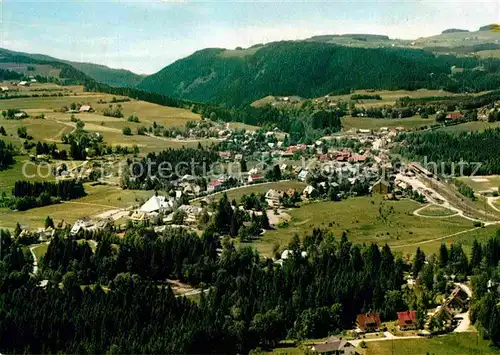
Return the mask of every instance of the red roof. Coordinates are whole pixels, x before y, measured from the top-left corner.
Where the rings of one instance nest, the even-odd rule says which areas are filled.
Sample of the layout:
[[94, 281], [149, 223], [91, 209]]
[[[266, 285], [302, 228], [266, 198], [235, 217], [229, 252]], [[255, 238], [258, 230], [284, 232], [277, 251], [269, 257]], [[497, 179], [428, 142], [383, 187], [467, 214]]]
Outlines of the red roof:
[[367, 157], [363, 155], [360, 155], [356, 154], [352, 156], [349, 159], [349, 161], [360, 162], [366, 161]]
[[264, 176], [260, 175], [252, 175], [250, 176], [252, 180], [259, 180], [264, 178]]
[[362, 330], [364, 330], [368, 328], [379, 328], [381, 323], [379, 313], [367, 313], [365, 314], [359, 314], [357, 317], [357, 323], [358, 327]]
[[209, 185], [213, 187], [216, 187], [222, 185], [222, 182], [218, 180], [215, 180], [211, 181]]
[[403, 312], [399, 312], [397, 313], [398, 317], [398, 323], [400, 327], [404, 327], [410, 325], [415, 325], [417, 322], [417, 312], [415, 311], [407, 311]]
[[464, 116], [459, 112], [454, 112], [449, 114], [445, 117], [448, 119], [450, 119], [454, 120], [462, 118]]
[[332, 155], [330, 154], [321, 154], [318, 156], [319, 160], [323, 161], [330, 160], [332, 159]]

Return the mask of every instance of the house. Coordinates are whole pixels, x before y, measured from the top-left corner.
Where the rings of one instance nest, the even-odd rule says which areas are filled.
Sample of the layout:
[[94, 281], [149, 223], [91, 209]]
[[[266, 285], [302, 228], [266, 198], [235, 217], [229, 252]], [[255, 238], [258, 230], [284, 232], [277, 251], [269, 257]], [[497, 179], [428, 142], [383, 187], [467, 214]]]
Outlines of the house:
[[355, 154], [348, 158], [349, 163], [350, 162], [356, 162], [354, 163], [361, 162], [365, 162], [367, 158], [367, 156], [363, 155]]
[[232, 156], [232, 152], [228, 151], [223, 151], [219, 152], [219, 157], [224, 160], [230, 160]]
[[311, 345], [311, 351], [318, 354], [332, 354], [336, 355], [338, 354], [353, 355], [358, 354], [356, 351], [354, 346], [349, 342], [338, 338], [334, 336], [331, 336], [323, 343]]
[[397, 313], [398, 319], [398, 323], [400, 330], [407, 330], [416, 329], [418, 324], [417, 313], [416, 311], [406, 311], [404, 312], [399, 312]]
[[207, 186], [207, 192], [209, 193], [213, 193], [222, 189], [223, 188], [223, 184], [221, 181], [217, 180], [212, 180]]
[[198, 216], [202, 213], [203, 209], [202, 208], [198, 206], [188, 205], [183, 205], [178, 208], [178, 211], [183, 211], [186, 215], [186, 216], [184, 223], [190, 224], [188, 223], [196, 223], [197, 221]]
[[310, 173], [306, 170], [302, 170], [298, 175], [298, 177], [297, 177], [299, 181], [305, 181], [307, 178], [309, 174]]
[[452, 311], [455, 310], [459, 313], [467, 309], [468, 305], [468, 295], [464, 292], [460, 286], [456, 286], [454, 290], [452, 292], [447, 298], [444, 303], [444, 306], [452, 310]]
[[446, 117], [447, 120], [456, 120], [460, 119], [464, 117], [460, 112], [451, 112], [453, 113], [449, 113]]
[[263, 182], [264, 180], [264, 176], [261, 175], [251, 174], [248, 177], [248, 182], [249, 184]]
[[382, 194], [386, 194], [390, 192], [390, 186], [388, 181], [381, 179], [377, 180], [372, 186], [372, 193]]
[[309, 185], [303, 190], [303, 191], [302, 195], [307, 198], [314, 197], [318, 195], [318, 191], [313, 186]]
[[15, 113], [14, 116], [17, 119], [21, 119], [29, 117], [27, 116], [29, 115], [25, 112], [17, 112], [19, 113]]
[[72, 227], [70, 231], [70, 235], [75, 235], [79, 233], [81, 230], [85, 230], [90, 228], [95, 225], [93, 220], [92, 220], [88, 217], [83, 217], [75, 222]]
[[275, 207], [279, 206], [280, 202], [280, 199], [283, 197], [284, 193], [283, 191], [272, 189], [271, 189], [266, 192], [265, 197], [267, 202], [270, 207]]
[[6, 92], [10, 90], [8, 89], [10, 88], [4, 86], [0, 87], [0, 89], [2, 92]]
[[91, 106], [89, 105], [83, 105], [79, 108], [79, 112], [93, 112], [93, 110]]
[[362, 331], [363, 332], [371, 332], [378, 331], [380, 328], [381, 322], [379, 313], [366, 313], [364, 314], [359, 314], [357, 317], [357, 321], [356, 321], [358, 329]]
[[156, 196], [156, 195], [151, 197], [148, 201], [141, 206], [138, 211], [141, 213], [145, 213], [148, 214], [154, 212], [159, 212], [170, 211], [173, 209], [174, 203], [173, 199], [168, 198], [165, 196]]

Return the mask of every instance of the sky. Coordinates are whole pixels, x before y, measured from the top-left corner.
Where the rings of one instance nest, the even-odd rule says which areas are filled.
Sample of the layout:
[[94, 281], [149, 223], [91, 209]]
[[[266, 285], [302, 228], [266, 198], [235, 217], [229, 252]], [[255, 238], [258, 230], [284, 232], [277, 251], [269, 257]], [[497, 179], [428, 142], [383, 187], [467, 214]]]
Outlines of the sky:
[[322, 1], [270, 0], [238, 1], [213, 0], [209, 1], [185, 0], [142, 0], [128, 1], [110, 0], [48, 1], [0, 0], [0, 48], [50, 55], [57, 58], [102, 64], [115, 68], [122, 68], [143, 74], [152, 74], [167, 65], [200, 49], [211, 47], [235, 48], [279, 40], [301, 39], [323, 34], [362, 33], [385, 34], [392, 38], [409, 39], [434, 35], [449, 27], [476, 30], [483, 25], [500, 22], [500, 1], [401, 0], [397, 1], [375, 0], [326, 0]]

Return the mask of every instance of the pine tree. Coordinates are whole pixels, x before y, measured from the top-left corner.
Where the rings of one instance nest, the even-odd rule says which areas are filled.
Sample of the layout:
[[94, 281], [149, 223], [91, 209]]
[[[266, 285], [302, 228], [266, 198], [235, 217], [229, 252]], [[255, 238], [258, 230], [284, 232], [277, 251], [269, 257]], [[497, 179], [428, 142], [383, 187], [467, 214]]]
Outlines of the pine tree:
[[417, 277], [419, 273], [424, 265], [425, 261], [425, 255], [423, 251], [422, 252], [420, 248], [417, 248], [415, 256], [413, 260], [412, 271], [413, 277]]
[[480, 267], [482, 260], [483, 257], [482, 252], [482, 248], [481, 246], [476, 239], [473, 242], [471, 254], [470, 268], [472, 272], [472, 270], [477, 267]]
[[53, 219], [49, 216], [47, 216], [45, 220], [45, 228], [54, 228], [54, 224]]

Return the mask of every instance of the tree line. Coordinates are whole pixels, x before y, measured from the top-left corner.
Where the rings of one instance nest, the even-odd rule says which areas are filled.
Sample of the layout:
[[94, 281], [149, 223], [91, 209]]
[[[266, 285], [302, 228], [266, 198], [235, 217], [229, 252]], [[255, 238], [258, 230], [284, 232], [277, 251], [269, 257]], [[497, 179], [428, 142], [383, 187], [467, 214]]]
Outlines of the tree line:
[[[399, 140], [404, 142], [399, 149], [400, 153], [410, 159], [424, 162], [424, 157], [427, 162], [435, 163], [440, 173], [443, 173], [455, 175], [460, 173], [459, 161], [467, 162], [463, 166], [463, 173], [469, 175], [474, 172], [479, 175], [488, 175], [500, 173], [500, 147], [497, 143], [500, 138], [500, 129], [496, 128], [494, 129], [488, 129], [482, 132], [467, 132], [453, 133], [436, 131], [432, 131], [403, 134], [399, 135]], [[481, 163], [477, 172], [475, 163]]]
[[16, 181], [12, 190], [12, 196], [2, 196], [0, 199], [0, 205], [13, 210], [24, 211], [32, 208], [46, 206], [52, 204], [58, 203], [62, 200], [69, 200], [85, 196], [86, 194], [82, 182], [74, 180], [64, 180], [56, 182], [42, 182]]

